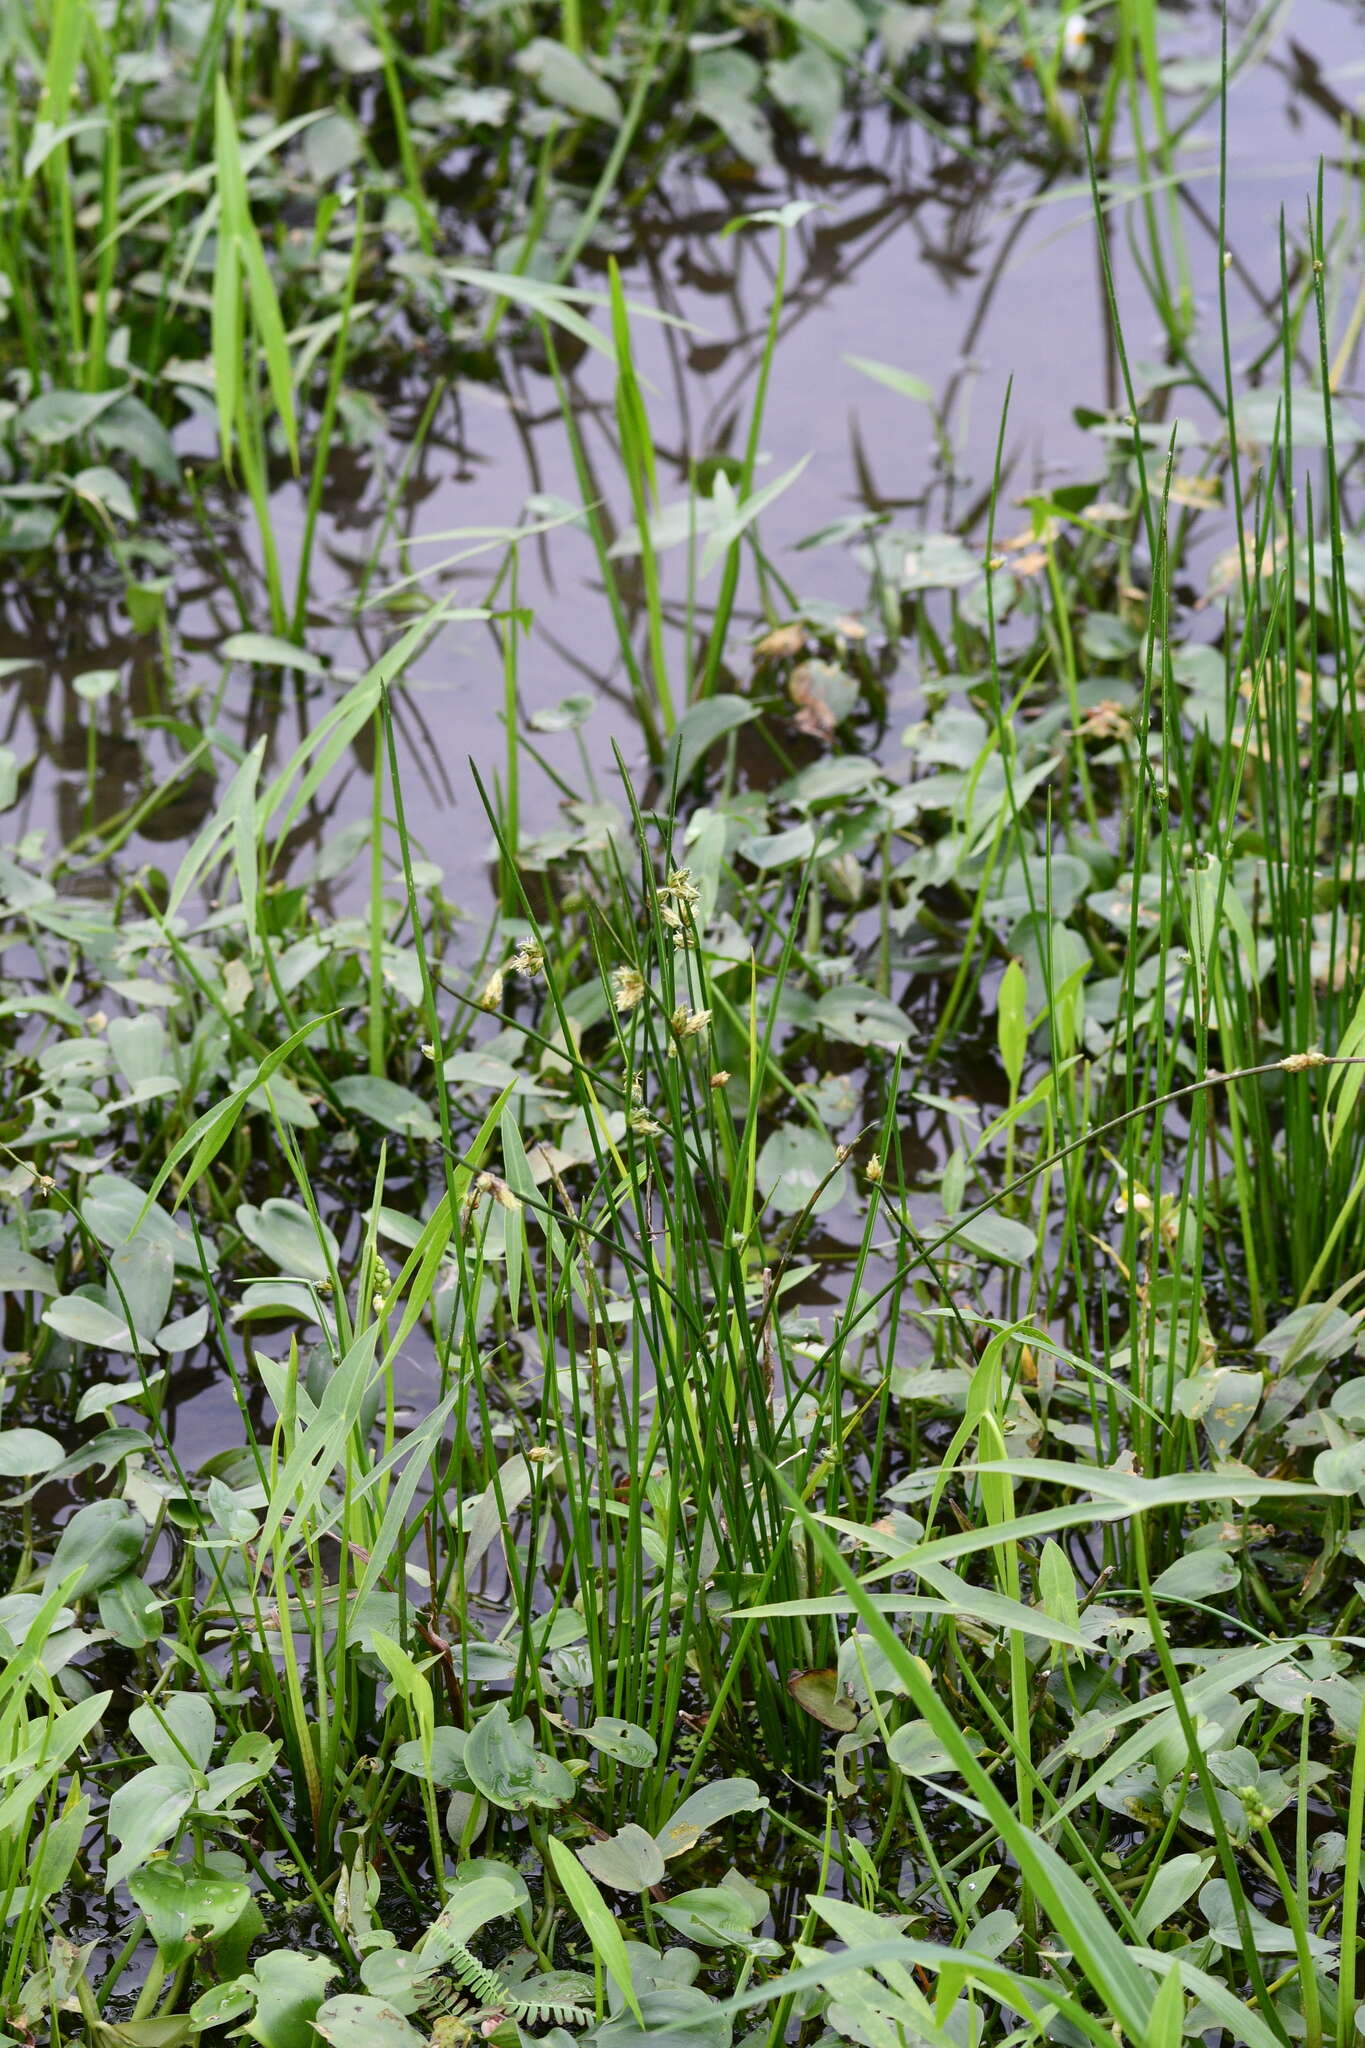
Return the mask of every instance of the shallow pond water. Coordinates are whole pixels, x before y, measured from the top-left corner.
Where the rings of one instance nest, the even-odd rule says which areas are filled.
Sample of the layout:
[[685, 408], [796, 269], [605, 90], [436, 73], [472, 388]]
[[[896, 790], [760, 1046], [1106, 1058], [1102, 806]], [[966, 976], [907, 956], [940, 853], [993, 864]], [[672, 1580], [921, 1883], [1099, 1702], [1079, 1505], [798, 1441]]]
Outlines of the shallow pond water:
[[[771, 301], [774, 234], [720, 235], [735, 211], [805, 199], [815, 208], [794, 228], [786, 298], [762, 437], [763, 481], [808, 466], [764, 516], [764, 545], [801, 597], [857, 614], [869, 590], [846, 548], [793, 552], [811, 534], [864, 511], [891, 513], [902, 527], [980, 532], [1007, 390], [1001, 528], [1017, 525], [1012, 498], [1095, 471], [1095, 444], [1075, 412], [1116, 406], [1119, 389], [1089, 195], [1082, 180], [1010, 157], [969, 162], [879, 113], [847, 121], [824, 160], [799, 155], [740, 191], [693, 165], [664, 178], [639, 245], [621, 258], [628, 299], [686, 324], [635, 323], [664, 499], [683, 496], [694, 463], [738, 448]], [[219, 644], [264, 612], [253, 526], [222, 500], [207, 506], [214, 547], [189, 526], [170, 535], [172, 678], [163, 674], [155, 642], [130, 634], [118, 576], [0, 578], [0, 656], [37, 664], [4, 682], [10, 705], [0, 735], [36, 765], [20, 816], [66, 843], [134, 802], [166, 761], [146, 720], [220, 684]], [[367, 666], [394, 630], [382, 611], [355, 620], [356, 597], [456, 551], [431, 537], [464, 529], [514, 527], [537, 501], [579, 502], [553, 385], [528, 351], [502, 347], [492, 378], [456, 377], [440, 392], [419, 450], [409, 444], [434, 394], [435, 373], [420, 354], [399, 388], [373, 391], [373, 446], [340, 455], [329, 482], [309, 593], [310, 647], [338, 671]], [[1283, 208], [1293, 237], [1325, 156], [1329, 215], [1350, 201], [1339, 171], [1358, 79], [1358, 11], [1345, 0], [1298, 0], [1273, 12], [1269, 36], [1231, 85], [1228, 129], [1228, 281], [1233, 345], [1260, 357], [1279, 305], [1278, 218]], [[439, 633], [415, 668], [399, 704], [410, 773], [408, 819], [457, 900], [482, 917], [490, 842], [467, 763], [495, 773], [504, 750], [499, 653], [487, 626], [453, 624]], [[518, 598], [535, 619], [521, 658], [522, 711], [528, 718], [585, 689], [596, 700], [584, 744], [609, 796], [614, 745], [638, 762], [639, 737], [585, 534], [561, 529], [521, 546]], [[1200, 115], [1187, 140], [1178, 199], [1197, 311], [1195, 351], [1217, 381], [1217, 104]], [[222, 708], [238, 736], [268, 731], [281, 755], [330, 700], [333, 686], [277, 678], [248, 692], [237, 669]], [[574, 407], [611, 525], [628, 524], [628, 497], [616, 457], [609, 366], [589, 353], [570, 370]], [[122, 869], [148, 859], [169, 869], [213, 801], [207, 776], [165, 807], [119, 854]], [[1113, 211], [1112, 255], [1137, 360], [1159, 361], [1162, 343], [1128, 248], [1133, 201]], [[1166, 27], [1167, 48], [1205, 93], [1218, 35], [1215, 10], [1192, 6]], [[363, 772], [299, 828], [300, 858], [368, 802]], [[118, 669], [128, 686], [99, 710], [98, 773], [91, 784], [88, 706], [70, 687], [84, 671]], [[303, 520], [303, 491], [280, 474], [271, 505], [288, 579]], [[437, 587], [478, 605], [502, 557], [494, 547]], [[556, 791], [528, 760], [522, 792], [524, 829], [554, 822]], [[908, 399], [857, 370], [850, 356], [887, 364], [924, 381], [934, 405]], [[918, 706], [909, 653], [891, 682], [890, 739]], [[181, 430], [182, 455], [212, 454], [208, 420]], [[1183, 119], [1197, 100], [1174, 93], [1172, 118]], [[685, 598], [675, 576], [668, 592], [676, 622]], [[1229, 22], [1236, 49], [1254, 17]]]

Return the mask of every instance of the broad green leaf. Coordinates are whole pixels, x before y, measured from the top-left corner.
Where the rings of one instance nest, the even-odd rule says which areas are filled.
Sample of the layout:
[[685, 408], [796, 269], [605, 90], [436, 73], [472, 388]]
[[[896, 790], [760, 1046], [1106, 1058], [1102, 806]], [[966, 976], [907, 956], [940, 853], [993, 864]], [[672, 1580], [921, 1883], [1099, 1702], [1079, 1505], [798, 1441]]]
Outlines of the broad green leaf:
[[156, 1334], [165, 1321], [172, 1291], [174, 1262], [169, 1246], [144, 1236], [114, 1250], [109, 1257], [105, 1296], [111, 1313], [126, 1326], [129, 1318], [141, 1347], [154, 1350]]
[[692, 706], [685, 712], [671, 738], [665, 756], [662, 772], [666, 788], [685, 786], [693, 770], [717, 741], [758, 716], [760, 706], [733, 694], [719, 693]]
[[283, 1197], [270, 1197], [262, 1205], [240, 1204], [234, 1218], [245, 1236], [285, 1275], [325, 1285], [341, 1253], [335, 1236], [324, 1222], [315, 1223], [303, 1205]]
[[847, 1176], [829, 1136], [806, 1125], [779, 1125], [766, 1140], [759, 1153], [755, 1166], [756, 1184], [765, 1201], [780, 1215], [797, 1215], [813, 1204], [811, 1213], [817, 1216], [836, 1206], [843, 1198]]
[[142, 1348], [129, 1330], [127, 1320], [122, 1313], [115, 1314], [101, 1302], [81, 1294], [61, 1296], [47, 1305], [42, 1318], [46, 1325], [72, 1341], [107, 1350], [126, 1352], [150, 1347], [150, 1340], [143, 1340]]
[[1178, 1912], [1203, 1884], [1215, 1860], [1212, 1853], [1204, 1855], [1187, 1852], [1168, 1858], [1155, 1870], [1145, 1897], [1134, 1911], [1135, 1923], [1144, 1939], [1148, 1939], [1168, 1919]]
[[[167, 1245], [177, 1268], [199, 1274], [199, 1254], [192, 1232], [174, 1221], [165, 1211], [155, 1206], [146, 1208], [144, 1192], [131, 1181], [117, 1174], [104, 1173], [91, 1176], [81, 1208], [82, 1220], [102, 1245], [113, 1249], [136, 1236]], [[206, 1262], [212, 1271], [218, 1261], [212, 1244], [201, 1238]]]
[[924, 1719], [913, 1719], [893, 1731], [887, 1745], [888, 1754], [899, 1769], [908, 1776], [926, 1778], [956, 1770], [953, 1756]]
[[137, 1653], [144, 1652], [161, 1639], [163, 1632], [163, 1605], [153, 1590], [139, 1574], [129, 1571], [98, 1591], [97, 1602], [101, 1625], [120, 1646]]
[[598, 1882], [616, 1890], [638, 1893], [661, 1883], [665, 1874], [664, 1858], [654, 1839], [635, 1823], [628, 1823], [608, 1839], [581, 1846], [577, 1852], [580, 1860]]
[[175, 1353], [192, 1349], [203, 1342], [208, 1328], [209, 1309], [206, 1303], [197, 1309], [164, 1325], [157, 1333], [156, 1339], [159, 1350], [168, 1353]]
[[536, 1749], [530, 1738], [530, 1722], [524, 1719], [512, 1722], [506, 1704], [499, 1701], [478, 1720], [468, 1737], [464, 1753], [464, 1765], [477, 1790], [493, 1804], [508, 1811], [560, 1807], [572, 1799], [576, 1783], [572, 1775], [559, 1761]]
[[845, 1696], [840, 1686], [837, 1671], [833, 1669], [810, 1669], [790, 1672], [787, 1682], [788, 1691], [803, 1711], [826, 1727], [839, 1732], [851, 1732], [858, 1725], [859, 1711], [855, 1703]]
[[473, 1934], [492, 1921], [530, 1906], [530, 1895], [524, 1880], [506, 1863], [484, 1858], [475, 1858], [459, 1865], [445, 1906], [429, 1928], [423, 1950], [433, 1950], [441, 1957], [451, 1954], [451, 1944], [466, 1945]]
[[125, 393], [93, 422], [90, 431], [92, 442], [104, 453], [120, 452], [129, 456], [163, 483], [174, 487], [181, 482], [182, 472], [169, 433], [149, 407], [133, 393]]
[[690, 1851], [713, 1829], [736, 1814], [755, 1811], [767, 1806], [768, 1801], [754, 1781], [746, 1778], [725, 1778], [699, 1787], [681, 1803], [655, 1837], [666, 1860]]
[[1153, 1593], [1169, 1598], [1210, 1600], [1228, 1592], [1240, 1582], [1240, 1571], [1236, 1562], [1224, 1549], [1214, 1546], [1188, 1552], [1165, 1569], [1153, 1582]]
[[[1227, 1882], [1220, 1877], [1208, 1880], [1199, 1894], [1199, 1905], [1212, 1939], [1221, 1946], [1233, 1950], [1240, 1950], [1241, 1938], [1232, 1894]], [[1289, 1925], [1275, 1923], [1248, 1899], [1244, 1902], [1257, 1952], [1263, 1956], [1294, 1953], [1296, 1945], [1294, 1930]], [[1333, 1955], [1333, 1943], [1307, 1930], [1303, 1938], [1309, 1954], [1320, 1959]]]
[[0, 1431], [0, 1477], [10, 1479], [31, 1477], [50, 1471], [63, 1457], [63, 1447], [59, 1441], [44, 1431], [28, 1428], [17, 1428]]
[[1031, 1260], [1037, 1248], [1037, 1234], [1031, 1227], [1016, 1220], [987, 1212], [957, 1221], [950, 1220], [951, 1242], [962, 1244], [994, 1263], [1023, 1266]]
[[393, 1131], [421, 1140], [434, 1141], [440, 1136], [440, 1127], [429, 1106], [412, 1090], [383, 1077], [368, 1075], [349, 1075], [336, 1080], [334, 1087], [338, 1099], [347, 1107]]
[[820, 49], [807, 45], [789, 57], [772, 61], [767, 68], [767, 82], [774, 98], [808, 134], [818, 150], [827, 148], [836, 128], [843, 103], [843, 79], [838, 65]]
[[63, 389], [46, 392], [24, 407], [15, 420], [17, 430], [44, 446], [56, 446], [86, 431], [115, 404], [122, 394], [117, 389], [98, 393], [86, 393]]
[[1014, 957], [1007, 965], [997, 990], [997, 1035], [1001, 1059], [1012, 1096], [1018, 1092], [1027, 1046], [1027, 979], [1020, 961]]
[[203, 1693], [175, 1692], [166, 1695], [155, 1705], [145, 1704], [133, 1710], [129, 1717], [129, 1730], [153, 1762], [171, 1764], [188, 1759], [198, 1771], [207, 1771], [212, 1754], [216, 1727], [215, 1709]]
[[128, 484], [116, 471], [106, 465], [94, 465], [83, 468], [71, 477], [71, 487], [76, 496], [93, 504], [129, 524], [137, 520], [137, 508]]
[[131, 1874], [127, 1889], [146, 1919], [149, 1931], [166, 1966], [173, 1970], [190, 1957], [202, 1942], [215, 1942], [252, 1904], [250, 1886], [239, 1880], [160, 1861]]
[[803, 35], [844, 60], [855, 59], [869, 38], [869, 18], [855, 0], [793, 0], [791, 17]]
[[337, 1965], [324, 1957], [287, 1950], [271, 1950], [255, 1962], [252, 1981], [256, 1994], [255, 2012], [243, 2031], [262, 2048], [317, 2048], [313, 2022], [329, 1984], [338, 1973]]
[[34, 1293], [46, 1296], [57, 1295], [59, 1288], [53, 1269], [11, 1239], [0, 1239], [0, 1290], [15, 1294]]
[[149, 1861], [150, 1857], [175, 1835], [195, 1803], [196, 1783], [188, 1767], [182, 1762], [154, 1765], [117, 1785], [109, 1799], [108, 1832], [121, 1846], [106, 1864], [105, 1889], [110, 1891]]
[[442, 1724], [434, 1727], [429, 1747], [418, 1738], [399, 1744], [391, 1758], [396, 1768], [418, 1776], [428, 1776], [433, 1784], [446, 1788], [471, 1789], [474, 1784], [464, 1766], [464, 1749], [468, 1738], [465, 1730]]
[[609, 83], [581, 57], [560, 42], [541, 36], [532, 38], [516, 56], [517, 69], [530, 78], [544, 97], [574, 113], [619, 126], [624, 115], [620, 99]]
[[362, 1994], [348, 1993], [326, 1999], [314, 2016], [313, 2025], [317, 2034], [334, 2048], [426, 2048], [430, 2037], [426, 2029], [418, 2030], [393, 2006], [382, 1999]]
[[603, 1754], [634, 1768], [645, 1768], [654, 1761], [657, 1753], [657, 1744], [647, 1731], [635, 1724], [619, 1718], [599, 1716], [581, 1732], [583, 1739]]
[[699, 51], [692, 57], [693, 97], [698, 113], [715, 125], [738, 155], [757, 168], [767, 168], [773, 161], [773, 144], [768, 124], [756, 102], [762, 86], [762, 71], [755, 59], [742, 49], [724, 48]]
[[83, 1600], [131, 1569], [140, 1560], [147, 1532], [145, 1522], [122, 1499], [100, 1499], [80, 1507], [64, 1526], [46, 1574], [46, 1583], [53, 1587], [62, 1585], [70, 1573], [79, 1571], [80, 1577], [67, 1590], [67, 1598]]
[[[653, 1908], [659, 1917], [692, 1944], [704, 1947], [722, 1947], [745, 1944], [751, 1939], [755, 1922], [755, 1907], [736, 1890], [722, 1885], [696, 1888], [676, 1895]], [[760, 1917], [766, 1906], [766, 1899], [756, 1909]]]
[[1043, 1547], [1038, 1566], [1039, 1593], [1046, 1613], [1053, 1620], [1075, 1631], [1079, 1624], [1079, 1605], [1075, 1575], [1067, 1555], [1054, 1540], [1048, 1539]]

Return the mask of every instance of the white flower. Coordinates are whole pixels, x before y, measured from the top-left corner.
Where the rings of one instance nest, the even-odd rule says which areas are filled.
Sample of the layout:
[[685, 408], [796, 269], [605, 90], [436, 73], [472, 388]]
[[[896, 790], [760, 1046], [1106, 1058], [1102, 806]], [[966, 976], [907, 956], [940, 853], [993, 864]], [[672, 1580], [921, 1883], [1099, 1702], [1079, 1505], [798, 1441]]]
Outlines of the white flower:
[[1073, 12], [1064, 19], [1062, 30], [1062, 43], [1063, 55], [1068, 63], [1074, 65], [1083, 60], [1088, 53], [1088, 26], [1085, 16], [1078, 12]]
[[618, 1013], [626, 1013], [642, 1000], [646, 992], [646, 984], [638, 970], [628, 965], [622, 965], [613, 970], [612, 985], [614, 1006]]

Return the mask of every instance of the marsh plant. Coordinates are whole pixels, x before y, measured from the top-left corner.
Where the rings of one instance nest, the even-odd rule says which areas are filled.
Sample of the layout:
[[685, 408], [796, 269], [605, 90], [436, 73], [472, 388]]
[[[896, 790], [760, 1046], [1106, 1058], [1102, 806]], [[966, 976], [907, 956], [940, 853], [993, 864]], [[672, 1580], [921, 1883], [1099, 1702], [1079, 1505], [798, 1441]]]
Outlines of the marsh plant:
[[[1180, 144], [1154, 8], [1085, 17], [828, 0], [728, 8], [115, 8], [64, 0], [6, 16], [7, 545], [31, 562], [110, 560], [167, 688], [143, 724], [163, 775], [59, 845], [26, 816], [32, 764], [1, 751], [0, 1268], [6, 1319], [0, 1450], [0, 2029], [9, 2043], [379, 2048], [455, 2040], [975, 2048], [1024, 2042], [1348, 2046], [1358, 2038], [1365, 1723], [1356, 1506], [1365, 1495], [1361, 705], [1365, 563], [1354, 508], [1357, 229], [1318, 188], [1280, 236], [1251, 368], [1234, 359], [1224, 258], [1228, 83], [1268, 24], [1224, 43], [1199, 92], [1223, 128], [1213, 297], [1200, 316], [1174, 176]], [[668, 151], [701, 150], [761, 172], [873, 102], [953, 151], [1027, 147], [1085, 179], [1110, 321], [1117, 401], [1085, 412], [1090, 469], [1019, 495], [1003, 468], [955, 530], [814, 512], [805, 548], [778, 560], [764, 526], [809, 486], [766, 460], [765, 422], [801, 205], [732, 209], [772, 266], [769, 319], [732, 447], [667, 501], [640, 338], [652, 316], [610, 256]], [[362, 571], [382, 646], [348, 671], [309, 646], [312, 554], [329, 463], [362, 418], [365, 367], [422, 336], [440, 352], [537, 350], [580, 495]], [[447, 852], [410, 820], [414, 684], [451, 621], [485, 634], [504, 748], [471, 768], [487, 839], [487, 916], [452, 901]], [[626, 726], [584, 693], [526, 714], [537, 627], [520, 582], [528, 551], [563, 527], [590, 550]], [[176, 695], [170, 504], [184, 487], [211, 538], [227, 512], [249, 527], [260, 580], [210, 691]], [[607, 366], [617, 472], [598, 478], [566, 364], [589, 349]], [[947, 431], [905, 366], [861, 361], [927, 433]], [[82, 675], [91, 797], [115, 671]], [[174, 797], [209, 784], [196, 824], [163, 860], [148, 851]], [[242, 734], [224, 707], [241, 672], [268, 713]], [[1159, 366], [1129, 350], [1134, 277]], [[184, 454], [186, 418], [211, 446], [211, 489]], [[840, 602], [802, 594], [812, 559]], [[302, 516], [276, 530], [289, 473]]]

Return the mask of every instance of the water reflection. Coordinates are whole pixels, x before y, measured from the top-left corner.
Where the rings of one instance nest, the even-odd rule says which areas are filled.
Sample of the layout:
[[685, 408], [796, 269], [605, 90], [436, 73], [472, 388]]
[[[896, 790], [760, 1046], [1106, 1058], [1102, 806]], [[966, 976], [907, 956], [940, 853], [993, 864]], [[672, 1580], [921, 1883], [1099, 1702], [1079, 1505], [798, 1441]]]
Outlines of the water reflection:
[[[1097, 466], [1073, 408], [1117, 405], [1120, 390], [1087, 194], [1072, 165], [1000, 136], [964, 156], [876, 109], [854, 114], [826, 161], [798, 152], [744, 195], [702, 160], [670, 170], [647, 196], [625, 272], [630, 299], [686, 324], [636, 323], [663, 494], [683, 497], [699, 464], [741, 451], [767, 336], [778, 249], [772, 230], [721, 235], [739, 205], [803, 199], [814, 209], [795, 224], [762, 439], [770, 477], [810, 455], [802, 482], [764, 516], [764, 545], [804, 597], [848, 608], [866, 595], [843, 551], [791, 552], [807, 533], [847, 515], [895, 516], [900, 524], [954, 528], [978, 520], [990, 480], [1003, 391], [1014, 378], [1003, 474], [1007, 493]], [[580, 495], [552, 382], [537, 344], [502, 327], [489, 383], [469, 374], [471, 358], [414, 351], [400, 379], [356, 378], [343, 409], [349, 437], [330, 473], [308, 592], [309, 643], [332, 670], [321, 683], [221, 665], [218, 651], [228, 634], [269, 623], [252, 523], [221, 493], [167, 532], [168, 641], [130, 630], [122, 576], [91, 560], [5, 577], [0, 655], [37, 664], [5, 677], [4, 739], [32, 769], [16, 818], [67, 846], [147, 808], [117, 862], [165, 864], [208, 812], [227, 766], [214, 735], [244, 748], [264, 733], [276, 768], [348, 675], [361, 671], [393, 636], [394, 618], [356, 605], [447, 549], [423, 549], [424, 536], [468, 526], [515, 526], [530, 499], [576, 503]], [[1280, 300], [1275, 216], [1287, 208], [1292, 257], [1317, 149], [1337, 158], [1354, 128], [1350, 77], [1332, 53], [1353, 48], [1351, 10], [1318, 0], [1236, 77], [1230, 110], [1229, 276], [1234, 336], [1256, 356], [1272, 347]], [[502, 754], [500, 648], [488, 629], [462, 622], [437, 637], [398, 698], [414, 828], [462, 901], [484, 898], [486, 841], [464, 760]], [[565, 527], [521, 546], [518, 597], [536, 618], [521, 670], [524, 715], [586, 687], [602, 706], [586, 734], [592, 766], [609, 781], [613, 741], [638, 754], [628, 679], [608, 627], [593, 552], [583, 532]], [[1216, 306], [1216, 108], [1208, 109], [1207, 62], [1218, 46], [1213, 11], [1191, 8], [1173, 21], [1177, 120], [1193, 121], [1177, 201], [1198, 308], [1192, 356], [1215, 393], [1223, 381], [1208, 313]], [[629, 516], [606, 363], [565, 343], [560, 362], [607, 535], [617, 535]], [[1110, 241], [1138, 355], [1159, 356], [1166, 342], [1141, 290], [1142, 220], [1126, 206], [1110, 215]], [[709, 623], [710, 589], [687, 590], [682, 549], [663, 558], [672, 660], [682, 675]], [[350, 769], [298, 825], [294, 850], [307, 860], [362, 802], [370, 739], [360, 736]], [[280, 471], [271, 500], [289, 587], [304, 528], [301, 489]], [[924, 380], [933, 403], [913, 403], [864, 377], [846, 358], [883, 360]], [[464, 604], [483, 602], [500, 563], [485, 553], [442, 579]], [[554, 817], [553, 785], [528, 762], [522, 804], [533, 823]], [[202, 734], [210, 741], [163, 810], [146, 804]], [[120, 686], [93, 707], [75, 688], [79, 676], [117, 669]], [[643, 592], [627, 573], [621, 581], [631, 635], [643, 641]], [[1248, 7], [1229, 26], [1234, 51], [1271, 18]], [[734, 638], [760, 616], [753, 587], [744, 588]], [[208, 448], [200, 417], [181, 435], [185, 453]]]

